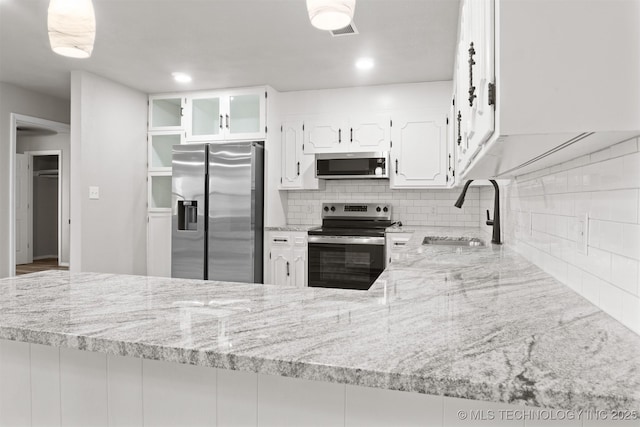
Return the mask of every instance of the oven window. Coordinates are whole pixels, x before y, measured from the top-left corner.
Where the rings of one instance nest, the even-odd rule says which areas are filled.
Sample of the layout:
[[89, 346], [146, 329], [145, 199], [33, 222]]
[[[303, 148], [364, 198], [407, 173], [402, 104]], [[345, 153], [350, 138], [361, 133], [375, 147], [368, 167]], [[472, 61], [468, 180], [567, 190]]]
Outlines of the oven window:
[[309, 286], [334, 288], [355, 289], [367, 290], [384, 269], [384, 245], [326, 244], [317, 244], [309, 244]]

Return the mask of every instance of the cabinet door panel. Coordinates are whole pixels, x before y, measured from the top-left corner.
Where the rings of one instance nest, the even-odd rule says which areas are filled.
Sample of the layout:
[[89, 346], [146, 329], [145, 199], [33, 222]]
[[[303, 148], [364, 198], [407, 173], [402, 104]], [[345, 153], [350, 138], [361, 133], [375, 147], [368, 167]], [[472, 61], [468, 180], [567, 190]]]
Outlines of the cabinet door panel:
[[291, 267], [289, 261], [291, 250], [288, 248], [272, 248], [271, 253], [271, 284], [279, 286], [290, 286], [290, 269]]
[[183, 125], [184, 98], [180, 97], [167, 97], [151, 96], [149, 99], [149, 130], [177, 130], [182, 129]]
[[171, 212], [162, 213], [149, 213], [148, 221], [147, 258], [147, 276], [171, 277]]
[[392, 163], [391, 188], [423, 188], [445, 186], [446, 182], [447, 153], [446, 144], [446, 130], [445, 117], [440, 114], [418, 113], [400, 115], [400, 120], [394, 120], [393, 133], [393, 143], [391, 159]]
[[281, 142], [282, 158], [282, 172], [281, 176], [282, 180], [281, 185], [282, 188], [302, 188], [301, 162], [302, 150], [302, 123], [294, 122], [285, 122], [282, 126]]
[[480, 146], [485, 143], [494, 131], [494, 106], [489, 104], [489, 85], [494, 79], [494, 27], [493, 20], [494, 0], [488, 0], [480, 2], [469, 1], [469, 12], [467, 22], [468, 27], [467, 32], [469, 37], [467, 51], [473, 46], [473, 63], [471, 72], [473, 79], [473, 90], [469, 100], [469, 113], [467, 119], [468, 139], [470, 156], [473, 156]]
[[348, 131], [339, 120], [331, 117], [319, 117], [309, 120], [305, 120], [305, 126], [304, 135], [306, 152], [311, 153], [334, 152], [347, 151], [349, 139]]
[[220, 96], [210, 95], [212, 96], [188, 98], [188, 107], [190, 119], [190, 125], [187, 130], [187, 139], [191, 141], [211, 140], [222, 139], [224, 120], [222, 108], [222, 100]]
[[369, 117], [359, 116], [355, 116], [351, 118], [349, 131], [350, 147], [350, 151], [389, 151], [389, 146], [390, 118], [385, 115], [374, 115]]
[[235, 138], [236, 136], [244, 134], [253, 134], [260, 133], [263, 127], [263, 121], [261, 114], [263, 109], [261, 102], [264, 96], [263, 94], [253, 93], [255, 94], [233, 95], [229, 97], [229, 121], [227, 130], [230, 136]]

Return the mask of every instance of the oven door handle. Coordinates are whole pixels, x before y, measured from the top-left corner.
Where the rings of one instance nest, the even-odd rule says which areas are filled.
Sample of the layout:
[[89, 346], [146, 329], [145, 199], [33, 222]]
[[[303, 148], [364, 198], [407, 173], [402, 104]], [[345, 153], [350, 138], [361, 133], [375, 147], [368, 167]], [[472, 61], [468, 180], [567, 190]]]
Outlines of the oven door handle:
[[308, 243], [311, 244], [317, 243], [322, 244], [333, 244], [356, 245], [385, 245], [385, 237], [365, 237], [343, 236], [320, 236], [312, 235], [308, 237]]

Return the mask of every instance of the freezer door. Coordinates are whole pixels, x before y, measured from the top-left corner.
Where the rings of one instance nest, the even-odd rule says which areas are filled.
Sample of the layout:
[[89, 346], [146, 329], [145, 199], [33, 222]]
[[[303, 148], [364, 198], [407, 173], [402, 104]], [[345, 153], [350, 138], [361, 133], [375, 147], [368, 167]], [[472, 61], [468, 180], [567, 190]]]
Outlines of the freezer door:
[[[210, 144], [209, 149], [209, 168], [208, 263], [208, 279], [213, 280], [258, 283], [262, 281], [262, 204], [263, 166], [262, 147], [256, 143], [230, 143], [228, 144]], [[256, 237], [259, 232], [261, 237]]]
[[183, 278], [206, 279], [206, 236], [205, 232], [206, 210], [205, 202], [206, 166], [207, 146], [203, 144], [195, 144], [193, 145], [177, 145], [173, 146], [172, 178], [172, 277]]

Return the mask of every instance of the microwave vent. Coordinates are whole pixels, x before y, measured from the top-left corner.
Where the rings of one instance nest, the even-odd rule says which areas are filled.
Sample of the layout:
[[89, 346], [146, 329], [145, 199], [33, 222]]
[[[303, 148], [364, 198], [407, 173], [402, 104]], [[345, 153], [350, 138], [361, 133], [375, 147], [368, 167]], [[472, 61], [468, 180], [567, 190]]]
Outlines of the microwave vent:
[[352, 35], [358, 34], [358, 30], [356, 28], [354, 23], [352, 21], [352, 23], [343, 28], [335, 30], [331, 30], [330, 33], [331, 33], [333, 37]]

